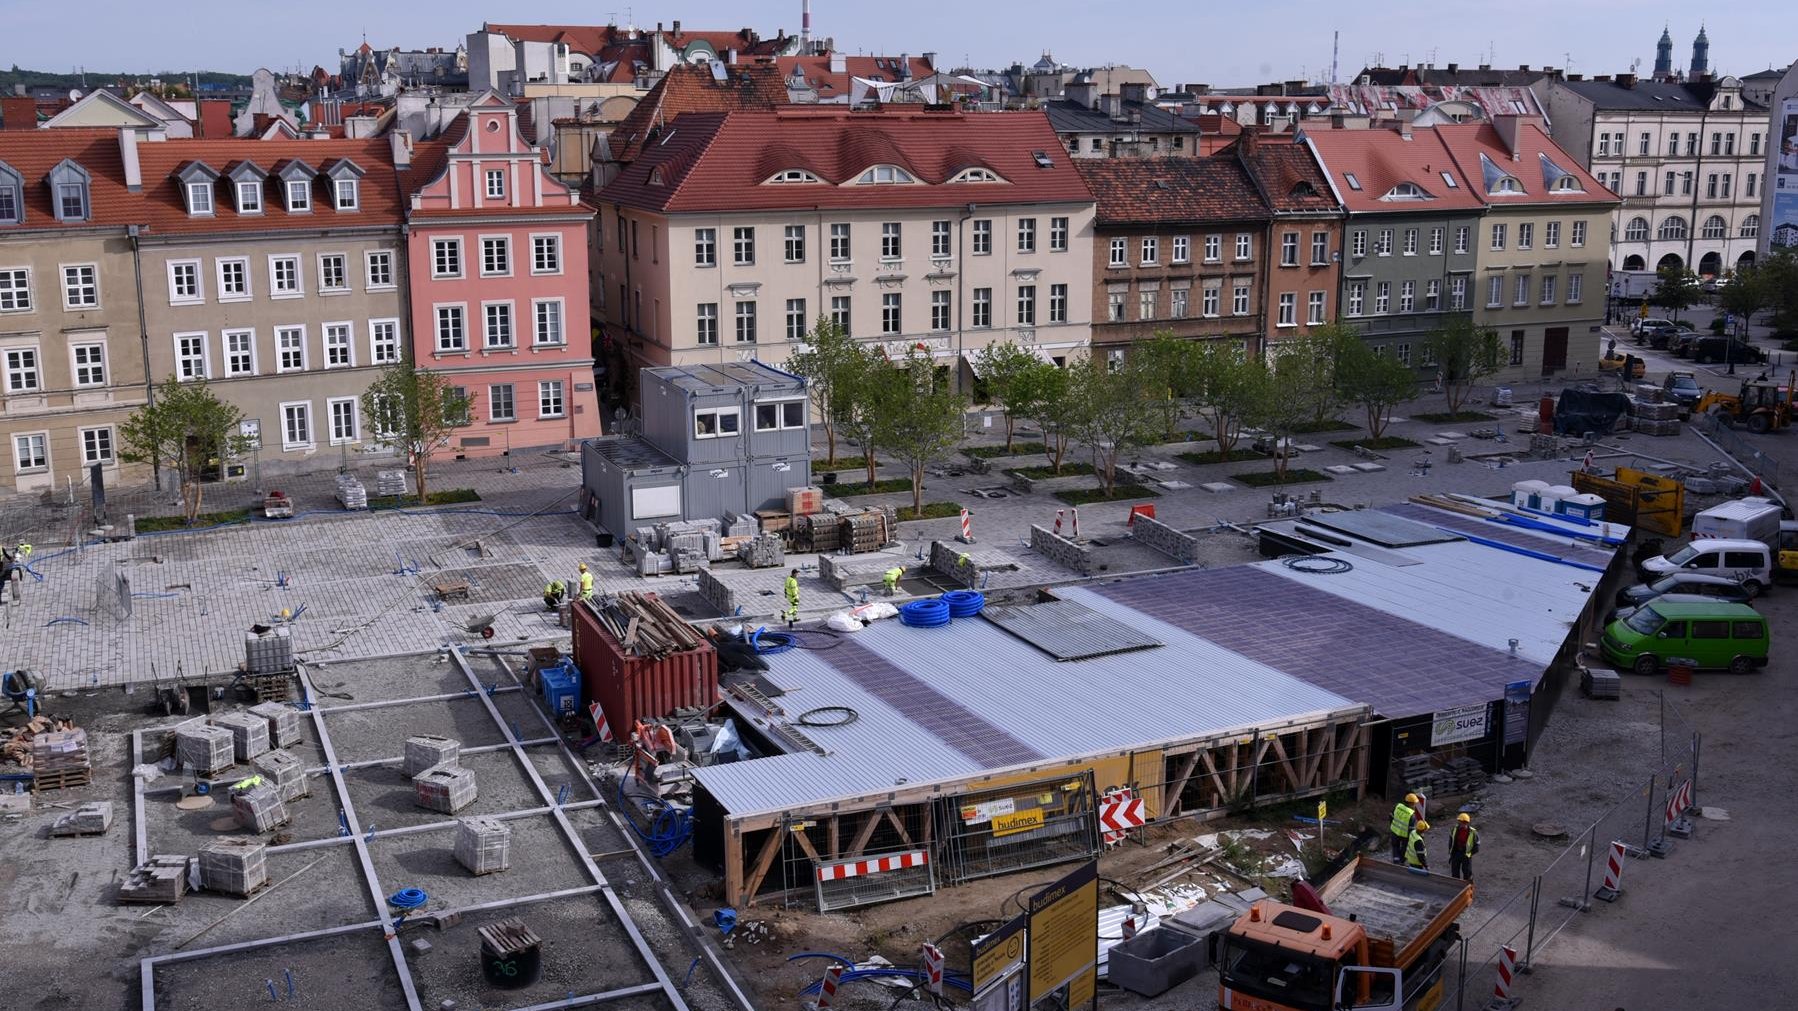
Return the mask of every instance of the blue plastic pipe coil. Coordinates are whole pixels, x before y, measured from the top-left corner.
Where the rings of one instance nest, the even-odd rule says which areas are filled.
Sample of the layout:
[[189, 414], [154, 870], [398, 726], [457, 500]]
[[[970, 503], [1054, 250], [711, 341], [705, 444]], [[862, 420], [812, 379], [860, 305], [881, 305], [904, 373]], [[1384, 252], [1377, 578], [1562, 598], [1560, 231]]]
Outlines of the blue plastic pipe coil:
[[926, 628], [940, 627], [948, 625], [952, 619], [951, 607], [941, 599], [930, 599], [913, 601], [900, 606], [899, 615], [902, 623], [908, 626]]
[[976, 616], [984, 609], [985, 598], [980, 592], [969, 589], [959, 589], [943, 593], [940, 598], [948, 607], [953, 618], [963, 618]]

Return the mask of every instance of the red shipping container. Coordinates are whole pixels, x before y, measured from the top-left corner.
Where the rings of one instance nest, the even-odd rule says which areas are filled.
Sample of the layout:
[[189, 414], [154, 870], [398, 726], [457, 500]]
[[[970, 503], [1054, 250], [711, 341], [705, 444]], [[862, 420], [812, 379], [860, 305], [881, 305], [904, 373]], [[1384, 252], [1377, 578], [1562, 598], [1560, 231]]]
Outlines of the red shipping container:
[[582, 712], [593, 702], [599, 703], [616, 738], [625, 740], [638, 720], [665, 717], [678, 707], [708, 707], [719, 700], [717, 651], [702, 639], [698, 647], [657, 658], [629, 654], [586, 606], [578, 603], [571, 608], [573, 624], [573, 659], [581, 674]]

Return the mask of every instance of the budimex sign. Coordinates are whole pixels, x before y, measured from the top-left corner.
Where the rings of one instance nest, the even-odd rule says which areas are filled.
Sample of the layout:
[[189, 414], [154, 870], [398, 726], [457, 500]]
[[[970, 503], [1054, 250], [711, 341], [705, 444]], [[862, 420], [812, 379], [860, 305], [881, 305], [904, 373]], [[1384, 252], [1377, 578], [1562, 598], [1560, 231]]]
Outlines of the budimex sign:
[[1044, 823], [1044, 811], [1040, 808], [1031, 808], [1004, 814], [995, 814], [991, 820], [991, 832], [995, 838], [1019, 833], [1042, 827]]
[[1434, 713], [1431, 732], [1431, 746], [1481, 739], [1486, 736], [1489, 705], [1485, 703]]

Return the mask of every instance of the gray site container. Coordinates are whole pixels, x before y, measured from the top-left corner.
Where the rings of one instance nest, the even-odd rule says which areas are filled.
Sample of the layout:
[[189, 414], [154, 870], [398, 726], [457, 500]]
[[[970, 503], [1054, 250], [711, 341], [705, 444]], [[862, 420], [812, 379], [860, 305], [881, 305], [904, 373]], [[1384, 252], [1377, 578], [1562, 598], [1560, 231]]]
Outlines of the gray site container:
[[267, 702], [250, 707], [247, 711], [268, 720], [269, 726], [269, 743], [272, 748], [287, 748], [302, 743], [302, 713], [284, 702]]
[[1157, 996], [1197, 975], [1204, 964], [1206, 941], [1183, 931], [1163, 927], [1145, 931], [1108, 949], [1108, 979], [1113, 984], [1144, 996]]
[[270, 728], [267, 718], [237, 710], [212, 716], [210, 720], [213, 726], [225, 728], [232, 734], [236, 761], [248, 761], [270, 749]]
[[420, 735], [406, 739], [405, 745], [405, 774], [410, 778], [436, 766], [456, 764], [459, 760], [460, 745], [456, 740], [434, 735]]
[[508, 824], [495, 818], [482, 816], [460, 819], [453, 848], [454, 858], [474, 875], [478, 876], [509, 869], [511, 829]]
[[201, 724], [182, 727], [175, 735], [175, 756], [180, 766], [203, 775], [209, 775], [225, 770], [234, 764], [235, 746], [233, 733], [225, 727]]
[[199, 863], [202, 888], [240, 897], [248, 897], [268, 883], [266, 845], [257, 840], [239, 839], [226, 839], [206, 844], [199, 852]]

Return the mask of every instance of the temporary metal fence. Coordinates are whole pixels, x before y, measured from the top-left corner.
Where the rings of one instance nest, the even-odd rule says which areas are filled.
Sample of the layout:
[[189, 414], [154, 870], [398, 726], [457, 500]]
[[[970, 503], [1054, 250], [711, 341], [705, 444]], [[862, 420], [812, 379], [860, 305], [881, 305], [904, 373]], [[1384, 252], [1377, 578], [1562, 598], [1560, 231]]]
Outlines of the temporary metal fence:
[[935, 870], [927, 849], [919, 848], [820, 862], [815, 873], [817, 907], [820, 912], [830, 912], [899, 899], [931, 894], [936, 891]]
[[940, 800], [936, 805], [936, 826], [944, 863], [943, 878], [954, 883], [1092, 857], [1100, 850], [1095, 790], [1091, 773], [1077, 775]]
[[1766, 453], [1754, 440], [1746, 437], [1727, 423], [1721, 416], [1711, 415], [1704, 419], [1704, 433], [1742, 466], [1761, 478], [1764, 484], [1776, 489], [1782, 488], [1780, 463]]
[[1622, 843], [1621, 891], [1629, 889], [1632, 870], [1646, 860], [1677, 855], [1674, 847], [1681, 830], [1670, 814], [1696, 809], [1701, 736], [1663, 701], [1661, 766], [1639, 782], [1575, 837], [1544, 869], [1489, 913], [1483, 911], [1468, 920], [1478, 924], [1462, 933], [1463, 950], [1450, 958], [1459, 965], [1446, 972], [1441, 1008], [1482, 1009], [1492, 994], [1502, 948], [1511, 947], [1517, 954], [1518, 969], [1526, 975], [1551, 942], [1584, 914], [1607, 905], [1601, 895], [1614, 843]]

